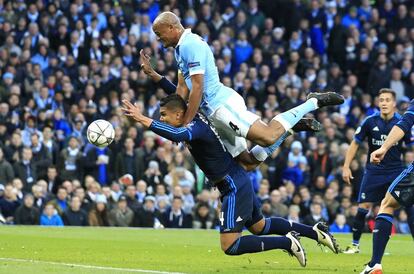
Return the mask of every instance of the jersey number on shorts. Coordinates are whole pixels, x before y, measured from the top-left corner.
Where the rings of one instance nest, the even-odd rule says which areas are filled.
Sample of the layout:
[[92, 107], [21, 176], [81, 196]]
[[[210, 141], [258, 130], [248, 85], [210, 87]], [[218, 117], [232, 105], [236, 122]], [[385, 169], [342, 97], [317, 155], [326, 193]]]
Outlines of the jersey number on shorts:
[[239, 129], [239, 127], [233, 123], [231, 122], [229, 122], [229, 125], [236, 133]]

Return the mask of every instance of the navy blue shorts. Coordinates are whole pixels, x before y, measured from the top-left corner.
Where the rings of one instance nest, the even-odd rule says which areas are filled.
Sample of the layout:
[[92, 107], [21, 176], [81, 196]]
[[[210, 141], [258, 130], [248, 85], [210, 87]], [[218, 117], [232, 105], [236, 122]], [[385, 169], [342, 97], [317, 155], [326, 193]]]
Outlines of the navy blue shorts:
[[388, 189], [388, 192], [398, 201], [400, 205], [407, 208], [411, 207], [414, 203], [414, 176], [413, 172], [414, 168], [414, 163], [412, 163], [404, 170], [401, 173], [392, 183]]
[[387, 191], [392, 182], [399, 176], [403, 169], [384, 170], [383, 172], [369, 170], [365, 170], [364, 175], [362, 180], [359, 194], [358, 199], [358, 203], [372, 202], [375, 203], [380, 202], [384, 198]]
[[251, 181], [246, 171], [241, 167], [237, 165], [229, 173], [222, 182], [217, 185], [217, 187], [221, 194], [221, 199], [222, 205], [219, 218], [220, 222], [220, 233], [231, 233], [242, 232], [244, 227], [249, 227], [261, 220], [263, 216], [260, 209], [260, 203], [254, 192]]

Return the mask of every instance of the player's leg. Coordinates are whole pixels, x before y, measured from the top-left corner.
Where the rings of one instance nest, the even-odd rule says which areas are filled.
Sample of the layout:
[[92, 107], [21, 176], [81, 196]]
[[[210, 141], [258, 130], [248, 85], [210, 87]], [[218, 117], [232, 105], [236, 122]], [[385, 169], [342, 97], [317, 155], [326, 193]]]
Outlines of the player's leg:
[[222, 250], [228, 255], [239, 255], [247, 253], [254, 253], [277, 249], [285, 250], [291, 253], [292, 249], [303, 254], [300, 264], [304, 266], [306, 262], [303, 249], [299, 241], [294, 234], [280, 237], [262, 237], [254, 235], [241, 236], [241, 232], [247, 222], [252, 216], [253, 206], [252, 208], [254, 194], [251, 183], [245, 171], [241, 169], [232, 173], [231, 176], [227, 176], [225, 180], [217, 185], [219, 190], [222, 195], [222, 208], [220, 214], [220, 238]]
[[398, 209], [400, 206], [411, 207], [414, 203], [414, 181], [411, 173], [414, 168], [413, 164], [411, 164], [394, 180], [388, 189], [384, 199], [382, 200], [379, 212], [376, 218], [375, 227], [373, 233], [373, 249], [371, 261], [368, 264], [362, 273], [382, 273], [381, 261], [392, 230], [394, 209]]
[[412, 207], [406, 207], [405, 209], [407, 216], [407, 221], [410, 228], [410, 231], [413, 238], [414, 240], [414, 206], [410, 206]]
[[328, 227], [322, 223], [317, 223], [314, 227], [294, 222], [289, 221], [283, 218], [277, 217], [271, 217], [269, 218], [263, 218], [248, 228], [253, 234], [264, 235], [276, 234], [277, 235], [284, 235], [292, 231], [298, 232], [300, 236], [306, 237], [311, 239], [329, 248], [335, 253], [339, 253], [339, 248], [333, 235], [329, 233]]
[[359, 207], [353, 223], [352, 231], [353, 235], [353, 240], [351, 244], [347, 247], [344, 253], [348, 254], [352, 254], [359, 253], [360, 249], [359, 242], [363, 232], [365, 226], [366, 220], [366, 216], [373, 205], [373, 203], [377, 203], [383, 200], [391, 183], [394, 179], [400, 175], [401, 169], [394, 172], [386, 171], [387, 172], [378, 171], [366, 170], [363, 177], [358, 198]]
[[359, 244], [360, 240], [363, 230], [365, 226], [366, 219], [366, 215], [368, 214], [372, 207], [372, 203], [366, 202], [368, 203], [360, 203], [358, 206], [358, 210], [353, 222], [352, 231], [352, 238], [353, 236], [352, 242], [346, 249], [343, 253], [350, 254], [360, 253]]
[[381, 204], [380, 208], [379, 213], [376, 218], [374, 231], [373, 232], [373, 244], [372, 248], [373, 248], [372, 256], [370, 261], [367, 265], [362, 273], [365, 274], [381, 274], [382, 270], [381, 261], [387, 244], [390, 237], [393, 223], [393, 216], [394, 210], [398, 208], [399, 206], [398, 202], [396, 201], [390, 193], [387, 193]]
[[332, 92], [327, 93], [310, 93], [306, 102], [298, 106], [276, 116], [267, 124], [266, 124], [259, 120], [254, 122], [249, 129], [247, 134], [245, 137], [249, 140], [258, 144], [264, 147], [270, 146], [275, 143], [280, 136], [291, 128], [308, 113], [324, 106], [343, 104], [344, 100], [342, 96]]

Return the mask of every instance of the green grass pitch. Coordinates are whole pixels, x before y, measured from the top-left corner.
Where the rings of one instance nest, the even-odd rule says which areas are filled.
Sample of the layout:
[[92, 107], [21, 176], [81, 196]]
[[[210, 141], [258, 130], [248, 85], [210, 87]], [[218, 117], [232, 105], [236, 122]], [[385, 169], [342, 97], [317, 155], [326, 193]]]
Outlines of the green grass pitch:
[[[12, 274], [17, 273], [153, 273], [171, 272], [192, 273], [277, 273], [359, 273], [363, 268], [364, 263], [369, 261], [371, 250], [371, 235], [363, 235], [361, 244], [362, 253], [357, 255], [335, 254], [322, 249], [309, 239], [302, 238], [308, 257], [308, 264], [306, 268], [300, 267], [297, 261], [281, 251], [269, 251], [262, 253], [230, 257], [223, 254], [219, 246], [219, 233], [215, 231], [187, 230], [154, 230], [119, 228], [60, 228], [0, 226], [0, 273]], [[414, 245], [410, 236], [392, 236], [386, 251], [386, 255], [383, 260], [384, 273], [414, 273]], [[339, 243], [343, 249], [350, 241], [351, 235], [336, 235]]]

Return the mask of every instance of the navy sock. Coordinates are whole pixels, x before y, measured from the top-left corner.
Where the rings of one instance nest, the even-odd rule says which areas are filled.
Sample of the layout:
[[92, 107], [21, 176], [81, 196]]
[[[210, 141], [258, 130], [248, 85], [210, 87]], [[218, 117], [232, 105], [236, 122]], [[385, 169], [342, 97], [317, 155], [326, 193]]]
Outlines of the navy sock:
[[265, 218], [265, 226], [261, 234], [264, 235], [273, 234], [282, 235], [286, 235], [288, 232], [293, 231], [298, 232], [300, 235], [317, 241], [318, 237], [317, 233], [313, 230], [312, 226], [305, 225], [300, 223], [290, 222], [284, 218], [276, 217], [270, 218]]
[[414, 239], [414, 207], [410, 207], [405, 209], [407, 214], [407, 221], [410, 228], [411, 234]]
[[365, 218], [369, 211], [369, 210], [362, 208], [358, 208], [357, 214], [355, 217], [352, 230], [353, 232], [353, 244], [357, 244], [358, 246], [362, 233], [362, 232], [365, 226]]
[[375, 227], [373, 233], [373, 251], [371, 260], [368, 266], [372, 267], [376, 264], [380, 264], [385, 250], [386, 246], [391, 234], [392, 226], [393, 216], [389, 214], [381, 213], [376, 218]]
[[241, 237], [232, 244], [225, 252], [228, 255], [239, 255], [247, 253], [253, 253], [262, 252], [267, 250], [278, 249], [290, 250], [291, 246], [291, 240], [286, 237], [264, 237], [253, 235], [249, 235]]

